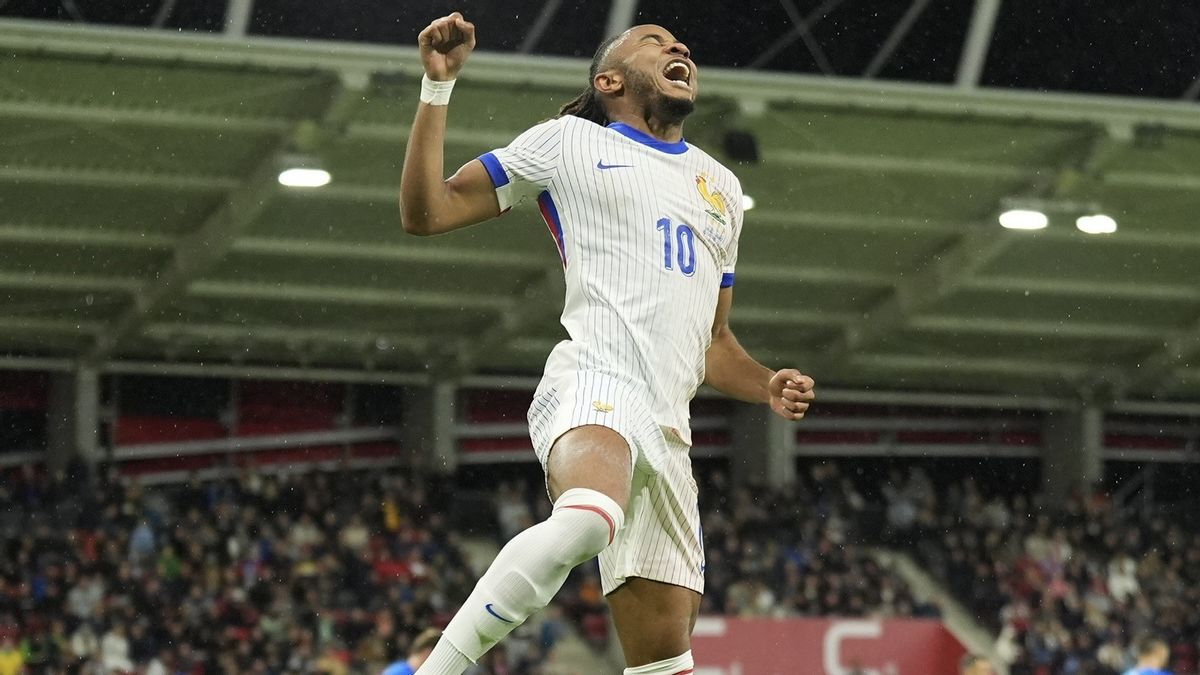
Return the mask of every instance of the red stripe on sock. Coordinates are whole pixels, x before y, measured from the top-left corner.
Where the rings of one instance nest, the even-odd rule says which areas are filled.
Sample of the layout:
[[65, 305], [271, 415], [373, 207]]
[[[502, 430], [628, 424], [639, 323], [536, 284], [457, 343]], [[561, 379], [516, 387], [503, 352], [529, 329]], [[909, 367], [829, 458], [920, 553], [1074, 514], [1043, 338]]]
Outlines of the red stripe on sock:
[[693, 668], [692, 668], [687, 669], [676, 673], [673, 675], [690, 675], [695, 672]]
[[602, 509], [598, 507], [589, 505], [568, 505], [563, 508], [590, 511], [596, 513], [602, 517], [606, 522], [610, 530], [609, 544], [612, 544], [615, 534], [615, 524], [612, 518]]

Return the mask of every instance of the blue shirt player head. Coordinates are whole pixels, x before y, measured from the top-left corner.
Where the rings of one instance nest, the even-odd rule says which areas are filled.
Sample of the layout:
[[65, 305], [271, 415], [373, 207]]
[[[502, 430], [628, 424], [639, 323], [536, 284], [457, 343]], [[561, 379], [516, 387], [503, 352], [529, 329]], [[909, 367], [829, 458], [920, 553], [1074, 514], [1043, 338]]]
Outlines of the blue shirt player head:
[[441, 636], [441, 630], [430, 628], [420, 633], [413, 641], [409, 648], [407, 658], [396, 662], [390, 665], [383, 671], [381, 675], [413, 675], [417, 670], [428, 658]]
[[1146, 637], [1137, 642], [1137, 666], [1125, 672], [1125, 675], [1170, 675], [1169, 671], [1165, 670], [1169, 662], [1170, 656], [1170, 649], [1164, 640], [1156, 637]]

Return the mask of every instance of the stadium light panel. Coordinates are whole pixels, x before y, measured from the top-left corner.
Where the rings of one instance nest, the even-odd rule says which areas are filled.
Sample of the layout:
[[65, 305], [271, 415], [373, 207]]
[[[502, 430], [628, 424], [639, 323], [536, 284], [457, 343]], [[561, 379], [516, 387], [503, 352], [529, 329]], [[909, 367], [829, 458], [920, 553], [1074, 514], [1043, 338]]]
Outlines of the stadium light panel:
[[1080, 216], [1076, 221], [1076, 227], [1081, 231], [1088, 234], [1110, 234], [1116, 232], [1117, 228], [1117, 223], [1112, 217], [1102, 214]]
[[315, 188], [325, 186], [331, 182], [331, 174], [325, 169], [301, 167], [291, 167], [281, 171], [278, 177], [278, 182], [283, 186], [298, 188]]
[[1024, 209], [1010, 209], [1000, 214], [999, 221], [1000, 225], [1008, 229], [1021, 230], [1037, 230], [1044, 229], [1048, 224], [1048, 218], [1045, 213], [1036, 210]]

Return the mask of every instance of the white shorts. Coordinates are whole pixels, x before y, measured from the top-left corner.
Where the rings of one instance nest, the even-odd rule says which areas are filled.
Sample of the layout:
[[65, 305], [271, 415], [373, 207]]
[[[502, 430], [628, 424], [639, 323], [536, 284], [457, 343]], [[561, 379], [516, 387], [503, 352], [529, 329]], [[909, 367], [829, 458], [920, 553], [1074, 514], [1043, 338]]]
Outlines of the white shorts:
[[685, 587], [703, 593], [704, 556], [696, 484], [693, 477], [688, 445], [653, 420], [642, 389], [627, 380], [599, 373], [573, 372], [541, 381], [528, 414], [530, 433], [537, 456], [545, 471], [553, 443], [564, 433], [579, 426], [598, 425], [611, 428], [627, 439], [634, 468], [630, 502], [626, 509], [625, 524], [610, 546], [599, 555], [603, 593], [609, 594], [633, 576]]

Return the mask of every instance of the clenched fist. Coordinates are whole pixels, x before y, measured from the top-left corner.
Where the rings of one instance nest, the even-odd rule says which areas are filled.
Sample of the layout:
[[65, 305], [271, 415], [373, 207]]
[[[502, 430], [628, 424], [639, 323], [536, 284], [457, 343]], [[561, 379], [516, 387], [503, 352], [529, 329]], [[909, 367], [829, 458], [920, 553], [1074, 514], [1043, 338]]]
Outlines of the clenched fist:
[[811, 402], [815, 399], [814, 380], [794, 369], [784, 369], [775, 373], [768, 385], [770, 400], [770, 407], [775, 413], [788, 420], [799, 420], [803, 418]]
[[449, 15], [433, 21], [418, 35], [418, 44], [426, 75], [432, 80], [439, 81], [453, 80], [465, 64], [476, 43], [474, 24], [465, 20], [461, 13], [454, 12]]

